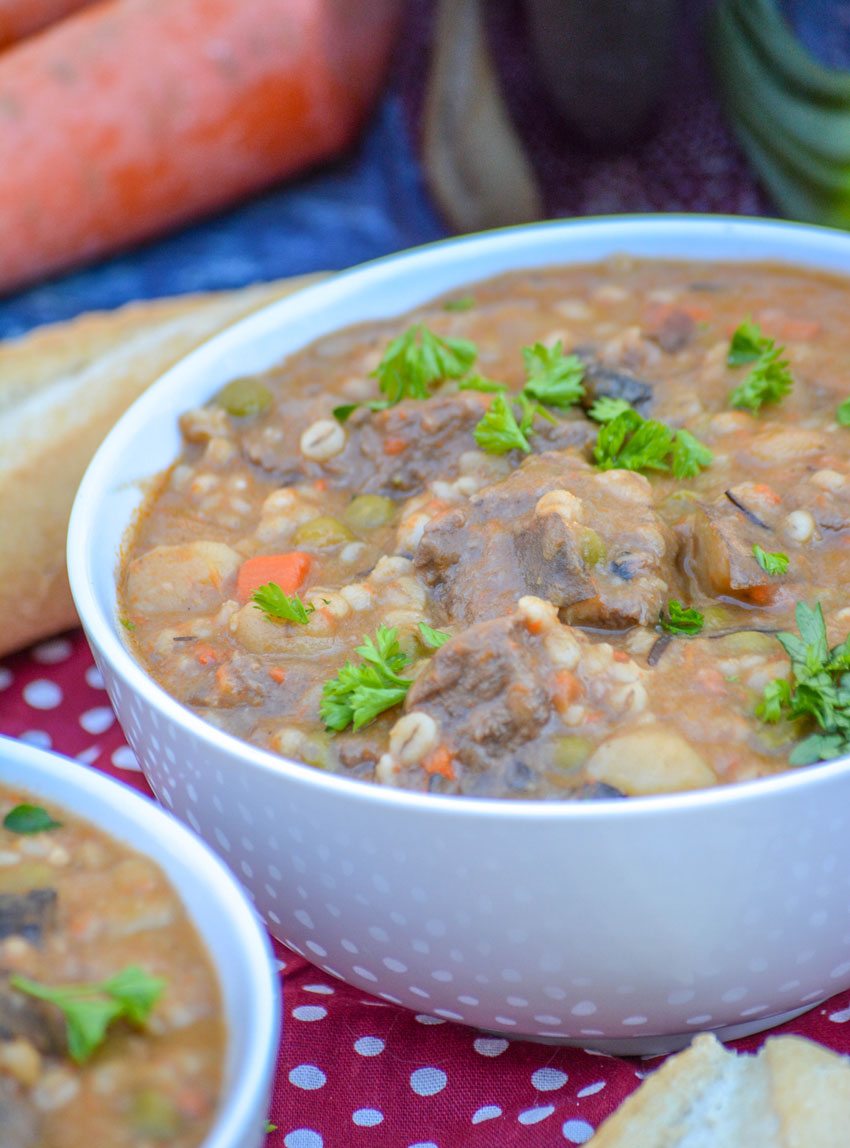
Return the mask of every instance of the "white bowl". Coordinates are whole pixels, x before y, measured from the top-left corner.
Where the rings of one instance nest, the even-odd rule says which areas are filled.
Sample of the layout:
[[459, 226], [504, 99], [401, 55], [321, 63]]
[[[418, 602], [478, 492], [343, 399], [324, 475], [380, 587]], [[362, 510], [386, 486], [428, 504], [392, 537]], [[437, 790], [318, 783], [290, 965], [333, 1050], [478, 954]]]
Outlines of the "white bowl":
[[151, 800], [89, 767], [10, 738], [0, 736], [0, 785], [20, 787], [52, 810], [60, 807], [93, 823], [114, 838], [153, 859], [167, 875], [188, 912], [209, 955], [219, 981], [227, 1032], [223, 1089], [216, 1118], [199, 1148], [259, 1148], [263, 1141], [280, 1034], [280, 990], [267, 935], [245, 895], [231, 873], [205, 845]]
[[575, 1043], [618, 1052], [657, 1052], [680, 1046], [701, 1028], [732, 1037], [771, 1026], [850, 986], [850, 764], [844, 760], [711, 791], [600, 803], [515, 802], [420, 794], [350, 780], [281, 759], [214, 729], [164, 693], [127, 651], [116, 616], [116, 576], [122, 541], [145, 490], [145, 478], [171, 464], [179, 449], [177, 414], [205, 400], [233, 376], [264, 369], [331, 329], [404, 312], [436, 295], [506, 270], [597, 259], [616, 253], [694, 259], [778, 260], [850, 274], [850, 236], [824, 229], [745, 219], [670, 216], [547, 223], [441, 243], [370, 264], [303, 291], [238, 324], [187, 358], [142, 397], [109, 435], [82, 481], [69, 528], [69, 570], [76, 604], [120, 721], [158, 797], [209, 842], [248, 885], [273, 934], [328, 972], [392, 1002], [509, 1035]]

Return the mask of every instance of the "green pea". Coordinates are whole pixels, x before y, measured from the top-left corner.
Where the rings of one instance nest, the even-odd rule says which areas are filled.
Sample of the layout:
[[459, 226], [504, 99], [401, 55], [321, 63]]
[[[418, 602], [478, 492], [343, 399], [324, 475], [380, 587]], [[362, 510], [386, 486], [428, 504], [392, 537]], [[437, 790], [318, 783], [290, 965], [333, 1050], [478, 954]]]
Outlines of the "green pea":
[[317, 548], [326, 548], [338, 545], [352, 540], [354, 536], [349, 527], [335, 518], [328, 516], [319, 516], [299, 526], [295, 534], [296, 545]]
[[387, 525], [395, 515], [396, 505], [391, 499], [383, 496], [370, 494], [356, 495], [344, 510], [343, 516], [347, 524], [356, 531], [371, 530]]
[[237, 417], [248, 417], [264, 412], [272, 403], [272, 395], [269, 389], [258, 379], [250, 377], [240, 377], [226, 384], [217, 394], [216, 401], [231, 415]]
[[147, 1138], [164, 1141], [173, 1139], [180, 1130], [182, 1122], [179, 1111], [174, 1100], [151, 1088], [139, 1091], [133, 1097], [131, 1105], [131, 1119], [135, 1130]]
[[607, 549], [604, 543], [596, 531], [588, 527], [583, 529], [579, 538], [579, 550], [583, 563], [587, 566], [592, 567], [604, 563], [607, 557]]
[[588, 738], [570, 735], [562, 735], [552, 739], [550, 743], [550, 751], [552, 763], [555, 768], [564, 772], [572, 772], [581, 767], [592, 751], [593, 744]]

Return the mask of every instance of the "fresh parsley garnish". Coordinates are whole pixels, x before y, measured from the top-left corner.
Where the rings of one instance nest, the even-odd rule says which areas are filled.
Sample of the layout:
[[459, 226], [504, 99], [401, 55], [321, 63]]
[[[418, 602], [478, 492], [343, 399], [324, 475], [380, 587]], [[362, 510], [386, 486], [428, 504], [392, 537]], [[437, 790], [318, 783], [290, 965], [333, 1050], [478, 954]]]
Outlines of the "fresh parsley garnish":
[[451, 635], [432, 628], [423, 622], [419, 622], [419, 629], [426, 646], [435, 650], [440, 648], [444, 643], [450, 639]]
[[782, 719], [811, 718], [821, 730], [812, 733], [796, 745], [789, 757], [790, 765], [804, 765], [837, 757], [850, 751], [850, 638], [830, 649], [822, 608], [818, 602], [813, 610], [804, 603], [798, 602], [795, 613], [799, 635], [782, 632], [776, 637], [791, 660], [792, 680], [775, 679], [765, 687], [762, 700], [755, 712], [764, 722], [775, 723]]
[[44, 808], [27, 803], [23, 803], [16, 806], [7, 813], [3, 820], [3, 825], [8, 831], [24, 835], [30, 835], [61, 827], [63, 823], [54, 819]]
[[340, 731], [351, 725], [356, 730], [371, 721], [381, 713], [401, 703], [406, 696], [412, 680], [400, 676], [400, 672], [411, 660], [399, 648], [396, 629], [379, 625], [373, 639], [365, 636], [363, 645], [355, 649], [363, 660], [359, 665], [349, 661], [342, 667], [336, 677], [325, 682], [319, 705], [320, 718], [328, 728]]
[[726, 364], [733, 367], [749, 363], [755, 364], [741, 384], [732, 391], [729, 401], [732, 406], [749, 410], [755, 414], [765, 403], [778, 403], [792, 389], [793, 383], [788, 361], [780, 359], [785, 347], [776, 347], [773, 339], [763, 335], [760, 327], [748, 318], [733, 333]]
[[122, 616], [119, 620], [122, 626], [128, 631], [133, 631], [136, 627], [135, 623], [131, 619]]
[[458, 385], [458, 390], [470, 390], [483, 393], [505, 393], [510, 389], [506, 384], [475, 374], [466, 379], [461, 380]]
[[541, 343], [522, 348], [527, 380], [523, 389], [528, 396], [550, 407], [565, 409], [575, 404], [584, 396], [585, 390], [582, 383], [585, 367], [581, 360], [574, 354], [564, 356], [562, 343], [559, 339], [551, 348]]
[[600, 427], [593, 453], [595, 464], [602, 470], [618, 468], [636, 471], [652, 470], [665, 471], [672, 469], [677, 478], [692, 477], [713, 460], [713, 453], [686, 430], [675, 431], [660, 421], [645, 419], [631, 408], [627, 408]]
[[752, 552], [759, 566], [769, 575], [781, 575], [786, 572], [790, 560], [786, 554], [779, 552], [770, 553], [763, 550], [758, 544], [754, 544]]
[[342, 404], [333, 409], [333, 415], [338, 421], [345, 422], [355, 410], [362, 406], [374, 411], [384, 410], [397, 404], [404, 399], [427, 399], [432, 384], [449, 379], [460, 379], [469, 371], [477, 356], [477, 349], [474, 343], [464, 339], [442, 338], [420, 323], [413, 326], [388, 344], [380, 362], [371, 374], [378, 379], [380, 392], [386, 397], [363, 403]]
[[527, 453], [531, 450], [526, 433], [530, 426], [527, 409], [523, 411], [521, 422], [517, 422], [513, 410], [512, 401], [505, 395], [500, 393], [495, 396], [486, 412], [473, 431], [474, 438], [481, 449], [489, 453], [502, 454], [514, 449], [519, 449]]
[[771, 350], [773, 346], [773, 341], [763, 335], [760, 326], [752, 321], [749, 315], [733, 333], [727, 357], [727, 365], [734, 367], [758, 360], [766, 350]]
[[588, 417], [600, 423], [609, 423], [619, 415], [632, 409], [630, 404], [626, 400], [605, 396], [599, 396], [587, 411]]
[[84, 1063], [105, 1039], [108, 1026], [117, 1019], [125, 1019], [135, 1026], [142, 1026], [165, 988], [166, 982], [161, 978], [150, 976], [138, 965], [130, 965], [111, 977], [99, 983], [66, 984], [54, 986], [46, 985], [15, 974], [10, 977], [9, 985], [21, 992], [56, 1005], [64, 1014], [69, 1055], [75, 1063]]
[[704, 615], [693, 608], [684, 608], [679, 601], [673, 599], [669, 602], [666, 617], [663, 610], [659, 617], [659, 623], [664, 630], [674, 634], [683, 634], [689, 636], [694, 636], [700, 632], [704, 623]]
[[477, 347], [468, 340], [439, 337], [422, 324], [417, 324], [389, 343], [379, 364], [371, 374], [378, 378], [380, 391], [385, 395], [388, 405], [394, 405], [406, 398], [423, 399], [428, 398], [430, 386], [439, 381], [461, 378], [471, 367], [477, 356]]
[[843, 401], [838, 407], [836, 413], [836, 421], [843, 426], [850, 426], [850, 398]]
[[689, 432], [683, 429], [678, 429], [675, 434], [672, 450], [672, 468], [674, 475], [678, 478], [688, 478], [696, 475], [713, 461], [713, 454], [711, 450], [698, 440]]
[[476, 304], [475, 296], [470, 295], [467, 295], [446, 301], [443, 305], [443, 309], [448, 312], [464, 312], [473, 308]]
[[258, 588], [252, 595], [251, 599], [256, 608], [260, 609], [270, 621], [285, 621], [304, 625], [308, 624], [310, 615], [316, 610], [313, 603], [304, 604], [297, 594], [290, 596], [286, 595], [277, 583], [271, 582]]

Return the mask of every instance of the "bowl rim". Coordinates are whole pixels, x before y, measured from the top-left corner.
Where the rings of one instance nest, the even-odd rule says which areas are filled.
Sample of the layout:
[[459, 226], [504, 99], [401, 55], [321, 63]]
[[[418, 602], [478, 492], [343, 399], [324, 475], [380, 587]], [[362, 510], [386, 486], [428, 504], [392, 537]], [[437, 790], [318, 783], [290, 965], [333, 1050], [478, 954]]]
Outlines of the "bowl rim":
[[[220, 749], [265, 773], [282, 775], [297, 785], [395, 809], [419, 809], [424, 816], [487, 817], [497, 820], [626, 819], [673, 812], [721, 810], [850, 777], [850, 755], [752, 780], [690, 791], [594, 801], [494, 798], [424, 793], [372, 783], [329, 773], [260, 748], [210, 724], [174, 699], [148, 675], [121, 639], [115, 619], [102, 611], [93, 587], [90, 567], [97, 549], [95, 525], [97, 504], [110, 489], [110, 469], [136, 430], [156, 415], [158, 397], [191, 381], [227, 349], [248, 345], [280, 321], [295, 326], [300, 317], [390, 279], [398, 266], [413, 263], [424, 273], [453, 255], [496, 246], [501, 253], [526, 247], [533, 238], [562, 238], [607, 232], [623, 241], [623, 247], [612, 246], [597, 261], [618, 253], [631, 254], [626, 245], [629, 236], [686, 238], [695, 234], [723, 233], [726, 239], [780, 244], [782, 250], [741, 258], [723, 254], [719, 261], [778, 264], [850, 278], [850, 233], [829, 226], [741, 215], [685, 213], [666, 214], [648, 213], [547, 220], [441, 239], [358, 264], [271, 303], [212, 337], [171, 367], [137, 399], [107, 434], [86, 470], [74, 500], [67, 538], [67, 561], [72, 594], [87, 637], [130, 688], [156, 710], [211, 750]], [[492, 271], [459, 279], [455, 287], [461, 289], [500, 273]], [[834, 247], [845, 254], [836, 264], [805, 256], [830, 253]], [[570, 264], [569, 251], [558, 248], [548, 266]], [[687, 262], [688, 254], [661, 254], [653, 257]], [[635, 258], [653, 258], [652, 254], [637, 252]], [[518, 264], [505, 268], [506, 273], [523, 268]], [[354, 325], [349, 320], [330, 330]], [[436, 288], [431, 298], [448, 292]], [[298, 348], [315, 341], [307, 337]]]
[[[249, 986], [250, 1008], [241, 1016], [249, 1036], [238, 1059], [233, 1053], [234, 1040], [228, 1024], [222, 1093], [213, 1121], [199, 1148], [230, 1148], [243, 1142], [251, 1127], [262, 1123], [279, 1048], [281, 1016], [279, 980], [268, 935], [242, 886], [217, 854], [173, 814], [129, 785], [75, 759], [7, 735], [0, 735], [0, 783], [56, 804], [132, 850], [150, 857], [164, 872], [190, 916], [182, 883], [190, 878], [199, 888], [203, 885], [238, 946], [240, 975]], [[154, 845], [154, 854], [103, 822], [107, 811], [122, 821], [134, 824]], [[216, 948], [209, 943], [193, 920], [217, 979], [226, 1021], [228, 987]], [[156, 854], [167, 855], [178, 876]], [[11, 770], [20, 774], [20, 779], [10, 780]]]

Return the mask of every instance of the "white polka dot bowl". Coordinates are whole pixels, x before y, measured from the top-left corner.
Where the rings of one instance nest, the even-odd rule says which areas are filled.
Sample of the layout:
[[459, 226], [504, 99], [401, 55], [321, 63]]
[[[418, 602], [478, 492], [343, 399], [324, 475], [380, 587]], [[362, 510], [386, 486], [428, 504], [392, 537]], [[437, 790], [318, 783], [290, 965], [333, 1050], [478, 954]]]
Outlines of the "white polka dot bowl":
[[227, 379], [268, 367], [319, 336], [353, 323], [402, 313], [436, 295], [507, 270], [602, 258], [621, 251], [645, 257], [786, 261], [850, 274], [850, 236], [823, 229], [747, 219], [669, 216], [546, 223], [441, 243], [355, 269], [282, 301], [224, 333], [178, 365], [138, 401], [107, 438], [82, 482], [70, 525], [69, 568], [74, 598], [119, 719], [158, 798], [215, 848], [245, 883], [273, 934], [324, 970], [389, 1001], [496, 1033], [584, 1045], [611, 1052], [650, 1053], [681, 1047], [696, 1030], [712, 1029], [729, 1038], [769, 1027], [850, 986], [850, 766], [846, 760], [715, 790], [615, 801], [546, 803], [475, 799], [407, 792], [327, 774], [241, 743], [178, 705], [150, 679], [127, 650], [116, 614], [116, 574], [123, 540], [144, 496], [149, 476], [169, 466], [179, 451], [177, 415], [209, 398]]
[[[220, 859], [180, 822], [147, 797], [81, 763], [12, 738], [0, 737], [0, 784], [22, 790], [54, 814], [58, 809], [88, 820], [130, 848], [153, 859], [164, 872], [181, 899], [209, 955], [218, 979], [227, 1033], [223, 1084], [216, 1118], [199, 1148], [258, 1148], [265, 1141], [265, 1127], [279, 1044], [280, 1010], [279, 979], [267, 935], [243, 889]], [[0, 1144], [5, 1143], [0, 1129]]]

